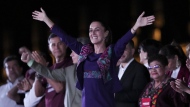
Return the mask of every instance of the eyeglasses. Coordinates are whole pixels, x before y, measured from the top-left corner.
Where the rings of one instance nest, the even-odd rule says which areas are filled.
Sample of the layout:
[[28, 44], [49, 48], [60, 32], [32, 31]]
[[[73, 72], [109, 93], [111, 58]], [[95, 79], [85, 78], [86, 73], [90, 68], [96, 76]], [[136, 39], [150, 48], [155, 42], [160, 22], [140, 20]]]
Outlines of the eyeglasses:
[[153, 65], [155, 66], [150, 67], [152, 66], [147, 67], [149, 71], [150, 70], [160, 68], [162, 67], [159, 65]]

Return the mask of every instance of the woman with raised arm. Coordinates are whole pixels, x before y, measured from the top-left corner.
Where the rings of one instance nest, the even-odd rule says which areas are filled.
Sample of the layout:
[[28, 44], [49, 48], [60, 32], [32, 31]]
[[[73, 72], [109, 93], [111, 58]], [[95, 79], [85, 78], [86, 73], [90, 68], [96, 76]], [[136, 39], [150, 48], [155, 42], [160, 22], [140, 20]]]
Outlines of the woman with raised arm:
[[130, 39], [131, 40], [134, 36], [134, 34], [139, 27], [150, 25], [154, 22], [155, 18], [154, 16], [142, 17], [145, 13], [143, 12], [138, 18], [134, 26], [121, 38], [115, 43], [117, 44], [110, 44], [111, 42], [111, 31], [107, 25], [100, 21], [92, 21], [89, 28], [89, 35], [91, 42], [91, 44], [84, 45], [81, 43], [76, 41], [78, 40], [68, 35], [59, 27], [50, 20], [47, 16], [44, 10], [41, 7], [41, 12], [39, 11], [34, 11], [32, 17], [33, 15], [33, 19], [45, 22], [51, 30], [51, 32], [55, 34], [60, 37], [65, 44], [79, 55], [79, 57], [77, 67], [77, 75], [78, 79], [77, 86], [78, 89], [82, 90], [82, 107], [113, 107], [115, 106], [114, 101], [114, 93], [120, 90], [121, 86], [115, 70], [117, 61], [121, 56], [122, 55], [126, 45]]

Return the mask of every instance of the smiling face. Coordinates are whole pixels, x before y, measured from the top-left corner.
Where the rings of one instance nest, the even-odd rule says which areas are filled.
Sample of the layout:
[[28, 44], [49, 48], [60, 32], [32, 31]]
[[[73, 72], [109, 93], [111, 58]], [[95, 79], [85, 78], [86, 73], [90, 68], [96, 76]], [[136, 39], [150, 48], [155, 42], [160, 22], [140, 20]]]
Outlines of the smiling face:
[[95, 21], [91, 23], [90, 26], [89, 31], [89, 35], [90, 39], [93, 44], [103, 44], [104, 43], [105, 45], [105, 39], [108, 35], [109, 32], [107, 31], [105, 31], [105, 29], [100, 22], [96, 21]]

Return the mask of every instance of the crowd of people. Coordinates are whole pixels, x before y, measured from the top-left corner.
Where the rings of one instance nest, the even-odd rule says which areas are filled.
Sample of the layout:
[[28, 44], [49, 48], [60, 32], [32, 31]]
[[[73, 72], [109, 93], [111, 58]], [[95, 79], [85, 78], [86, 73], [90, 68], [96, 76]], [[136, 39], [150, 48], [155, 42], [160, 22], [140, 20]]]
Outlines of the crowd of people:
[[[142, 13], [137, 19], [133, 27], [114, 44], [112, 44], [112, 37], [111, 30], [107, 23], [100, 20], [93, 20], [89, 26], [89, 38], [75, 38], [69, 35], [48, 17], [45, 11], [41, 7], [41, 11], [35, 11], [32, 13], [33, 19], [44, 22], [50, 29], [51, 33], [47, 39], [50, 52], [55, 60], [55, 64], [51, 64], [51, 58], [46, 57], [49, 55], [42, 52], [27, 49], [27, 47], [22, 47], [18, 50], [22, 57], [14, 56], [7, 56], [4, 60], [4, 67], [8, 78], [6, 84], [0, 86], [0, 107], [189, 107], [190, 99], [190, 54], [190, 45], [188, 44], [186, 49], [186, 53], [184, 53], [180, 45], [174, 42], [170, 44], [164, 45], [159, 41], [152, 39], [146, 39], [141, 42], [138, 49], [140, 59], [139, 63], [134, 57], [135, 51], [134, 43], [132, 39], [135, 35], [138, 28], [152, 25], [155, 20], [154, 15], [148, 16], [144, 16], [145, 12]], [[21, 61], [27, 64], [29, 68], [27, 71], [24, 71], [20, 63]], [[69, 58], [66, 54], [67, 47], [72, 50]], [[22, 72], [26, 72], [23, 77]]]

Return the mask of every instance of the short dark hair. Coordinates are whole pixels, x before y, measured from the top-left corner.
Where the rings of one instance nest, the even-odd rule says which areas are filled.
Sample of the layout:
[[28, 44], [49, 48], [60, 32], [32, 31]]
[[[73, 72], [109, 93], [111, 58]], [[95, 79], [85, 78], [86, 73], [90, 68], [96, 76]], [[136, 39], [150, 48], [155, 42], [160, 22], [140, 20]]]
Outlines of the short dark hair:
[[51, 38], [60, 37], [58, 36], [53, 33], [51, 33], [48, 38], [48, 44]]
[[13, 60], [17, 61], [18, 65], [21, 66], [22, 66], [20, 59], [15, 55], [12, 55], [8, 56], [4, 59], [3, 64], [5, 68], [5, 63], [10, 62], [8, 61], [13, 61]]
[[170, 45], [166, 45], [160, 49], [159, 54], [161, 54], [167, 57], [168, 59], [173, 58], [174, 58], [175, 55], [179, 56], [179, 52], [178, 51], [176, 47], [175, 49], [175, 46]]
[[167, 66], [168, 65], [168, 61], [166, 57], [164, 55], [158, 54], [156, 54], [152, 56], [148, 59], [148, 62], [149, 66], [151, 62], [156, 61], [160, 62], [163, 66]]
[[133, 48], [134, 48], [134, 42], [135, 41], [131, 40], [127, 43]]
[[139, 46], [139, 49], [141, 49], [145, 52], [147, 52], [147, 58], [148, 58], [154, 55], [154, 54], [158, 54], [159, 51], [162, 46], [161, 42], [153, 39], [146, 39], [142, 41]]
[[174, 56], [177, 55], [178, 57], [178, 58], [182, 64], [185, 64], [186, 58], [185, 54], [181, 54], [180, 52], [181, 52], [177, 47], [169, 44], [170, 45], [166, 45], [160, 49], [159, 54], [161, 54], [167, 57], [168, 59], [176, 57]]

